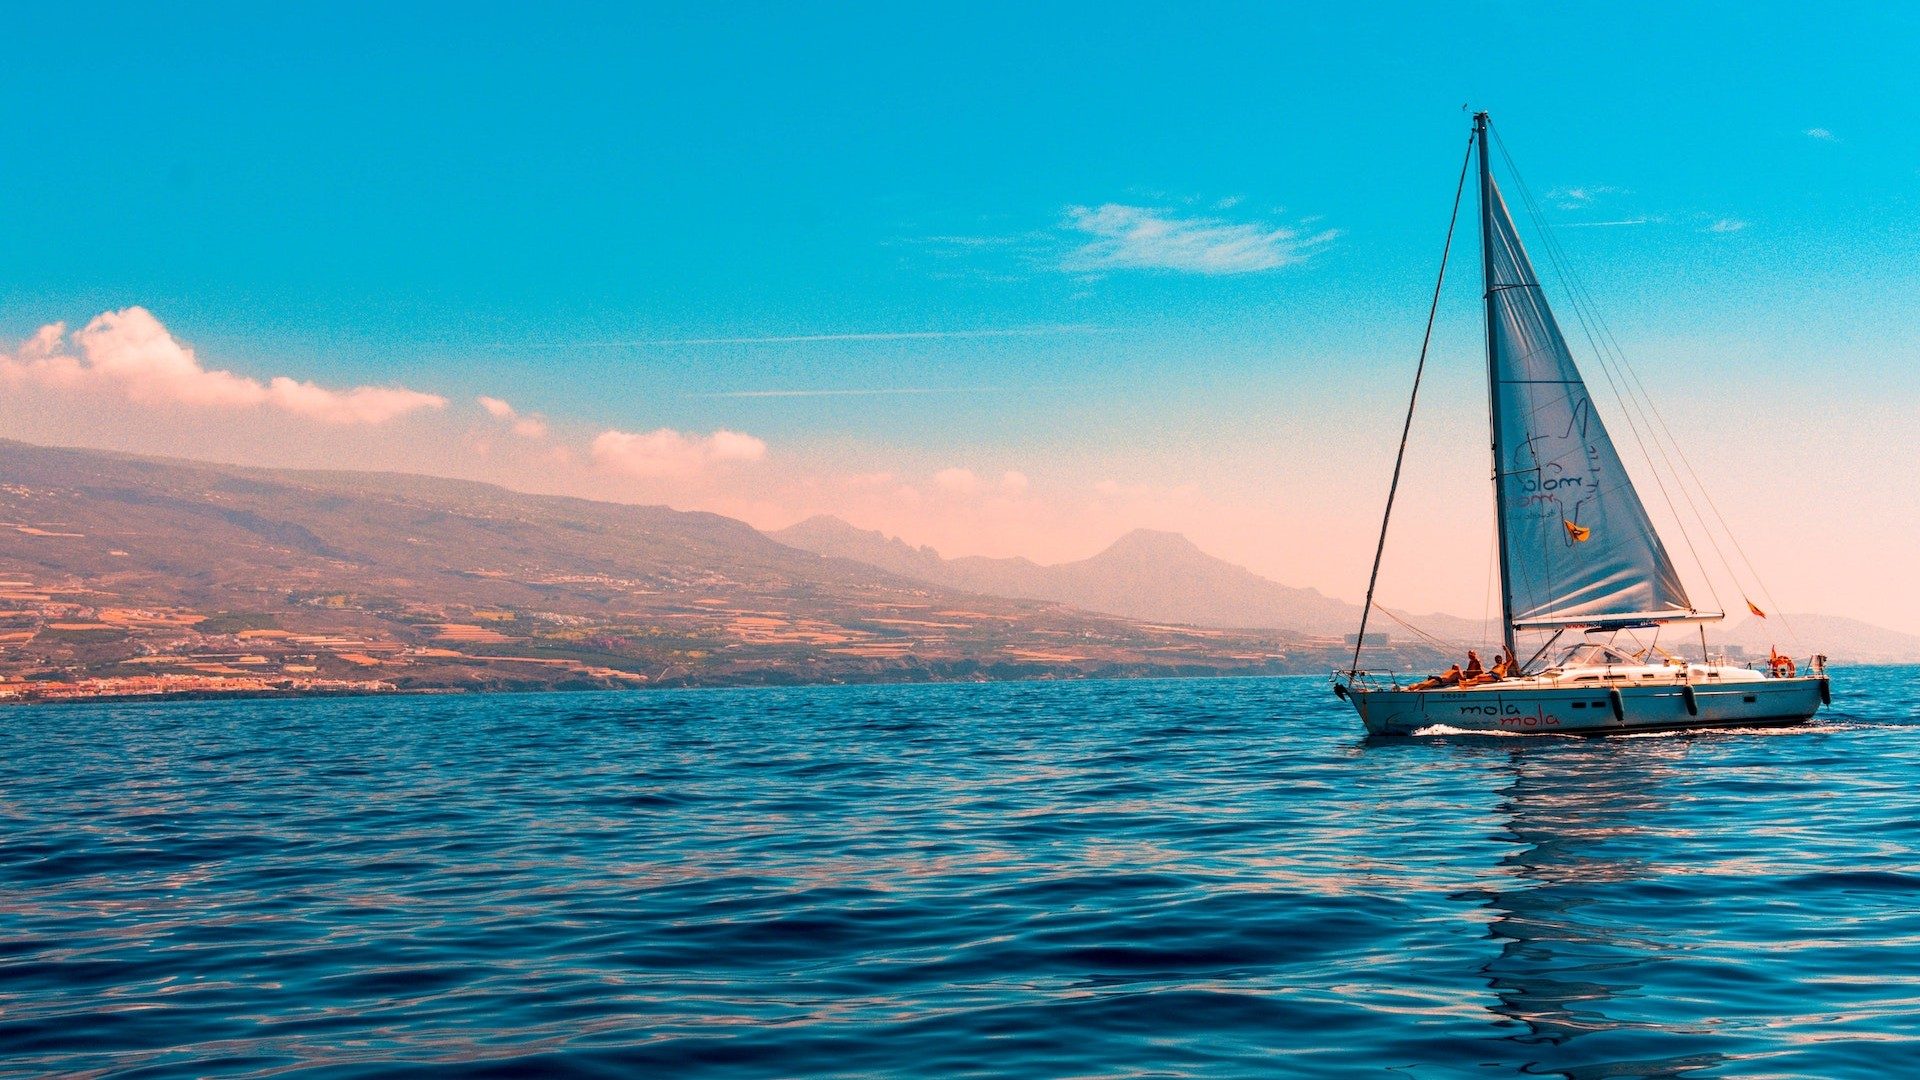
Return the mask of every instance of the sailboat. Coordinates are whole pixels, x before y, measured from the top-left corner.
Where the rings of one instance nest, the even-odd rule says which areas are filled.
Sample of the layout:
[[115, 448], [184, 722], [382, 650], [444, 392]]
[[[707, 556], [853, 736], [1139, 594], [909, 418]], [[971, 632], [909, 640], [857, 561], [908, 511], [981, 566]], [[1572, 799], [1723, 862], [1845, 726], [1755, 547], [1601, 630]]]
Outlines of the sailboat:
[[[1781, 725], [1805, 722], [1831, 697], [1823, 656], [1810, 658], [1805, 670], [1777, 655], [1760, 671], [1708, 654], [1703, 631], [1698, 659], [1656, 647], [1661, 626], [1718, 621], [1724, 615], [1695, 607], [1610, 437], [1550, 308], [1494, 176], [1488, 154], [1488, 116], [1477, 112], [1460, 186], [1472, 157], [1477, 155], [1489, 405], [1505, 666], [1498, 679], [1411, 678], [1361, 669], [1360, 657], [1407, 441], [1404, 431], [1352, 665], [1334, 675], [1334, 692], [1354, 706], [1370, 735], [1403, 735], [1425, 730], [1596, 734], [1691, 728]], [[1521, 634], [1549, 636], [1523, 661]], [[1636, 647], [1642, 631], [1653, 631], [1655, 644]]]

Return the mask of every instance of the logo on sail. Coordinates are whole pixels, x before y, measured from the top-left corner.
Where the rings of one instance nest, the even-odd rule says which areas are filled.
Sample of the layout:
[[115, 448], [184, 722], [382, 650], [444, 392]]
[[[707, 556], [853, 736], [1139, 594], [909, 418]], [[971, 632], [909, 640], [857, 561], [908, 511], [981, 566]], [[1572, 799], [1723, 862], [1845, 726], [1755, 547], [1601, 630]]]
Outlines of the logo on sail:
[[1570, 539], [1575, 543], [1584, 543], [1590, 539], [1592, 530], [1588, 527], [1583, 527], [1568, 519], [1563, 519], [1563, 524]]

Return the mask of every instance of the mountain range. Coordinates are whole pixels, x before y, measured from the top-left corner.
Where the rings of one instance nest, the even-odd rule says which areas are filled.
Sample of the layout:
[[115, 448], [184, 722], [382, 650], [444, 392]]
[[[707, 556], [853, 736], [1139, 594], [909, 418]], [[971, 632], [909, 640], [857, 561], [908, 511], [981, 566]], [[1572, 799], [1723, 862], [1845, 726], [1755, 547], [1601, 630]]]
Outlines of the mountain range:
[[1908, 634], [1842, 616], [1810, 614], [1787, 614], [1765, 619], [1748, 618], [1716, 635], [1717, 639], [1741, 647], [1753, 655], [1764, 656], [1771, 647], [1801, 658], [1819, 651], [1842, 663], [1871, 664], [1920, 663], [1920, 635]]
[[[1180, 534], [1136, 529], [1091, 558], [1046, 566], [1024, 558], [942, 557], [937, 552], [822, 514], [769, 534], [780, 542], [825, 556], [866, 564], [913, 580], [995, 596], [1045, 600], [1151, 622], [1226, 628], [1284, 630], [1311, 635], [1345, 636], [1358, 626], [1360, 606], [1330, 598], [1313, 589], [1286, 586], [1208, 554]], [[1773, 644], [1803, 656], [1819, 650], [1841, 663], [1920, 663], [1920, 637], [1840, 616], [1791, 615], [1765, 620], [1751, 618], [1711, 635], [1713, 640], [1763, 656]], [[1414, 627], [1445, 642], [1485, 642], [1488, 629], [1479, 621], [1433, 613], [1401, 617]], [[1368, 629], [1394, 639], [1412, 637], [1390, 619], [1376, 616]]]
[[[1314, 589], [1283, 585], [1211, 555], [1181, 534], [1143, 529], [1128, 532], [1100, 553], [1082, 560], [1044, 566], [1024, 558], [942, 557], [931, 548], [913, 546], [879, 532], [860, 529], [836, 517], [821, 515], [769, 534], [780, 542], [825, 556], [851, 560], [924, 582], [997, 596], [1046, 600], [1135, 619], [1209, 627], [1278, 629], [1339, 638], [1358, 629], [1361, 605], [1328, 597]], [[1427, 614], [1407, 619], [1423, 631], [1448, 641], [1479, 641], [1484, 633], [1481, 623], [1442, 614]], [[1377, 616], [1368, 632], [1395, 636], [1396, 626]]]
[[[1260, 578], [1168, 533], [1135, 532], [1093, 558], [1048, 567], [1023, 559], [952, 559], [824, 518], [770, 536], [716, 514], [517, 493], [485, 484], [396, 474], [274, 470], [0, 442], [0, 699], [92, 693], [88, 679], [119, 687], [272, 687], [328, 691], [363, 685], [426, 690], [1324, 672], [1344, 662], [1357, 606]], [[1734, 628], [1735, 642], [1826, 652], [1840, 663], [1920, 660], [1920, 639], [1844, 619], [1796, 616]], [[1454, 652], [1404, 638], [1392, 624], [1393, 644], [1368, 653], [1370, 663], [1403, 671], [1440, 665]], [[1479, 623], [1424, 615], [1415, 624], [1456, 641], [1480, 640]]]
[[[178, 675], [182, 678], [375, 679], [402, 688], [591, 686], [1266, 673], [1329, 670], [1340, 649], [1289, 630], [1223, 630], [1153, 624], [1040, 599], [1008, 598], [918, 580], [850, 560], [825, 558], [776, 542], [742, 522], [709, 513], [522, 494], [483, 484], [408, 475], [259, 469], [0, 441], [0, 681]], [[1399, 655], [1407, 665], [1435, 659], [1416, 650]]]

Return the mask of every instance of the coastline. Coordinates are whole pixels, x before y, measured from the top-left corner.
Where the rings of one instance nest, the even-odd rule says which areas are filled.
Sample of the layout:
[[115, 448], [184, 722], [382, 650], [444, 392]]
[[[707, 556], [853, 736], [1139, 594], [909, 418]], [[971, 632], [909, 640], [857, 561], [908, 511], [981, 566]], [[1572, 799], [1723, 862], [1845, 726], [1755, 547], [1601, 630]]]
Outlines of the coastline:
[[121, 693], [111, 688], [83, 689], [62, 682], [55, 693], [40, 692], [17, 683], [0, 683], [0, 707], [44, 705], [403, 696], [446, 696], [498, 693], [573, 694], [620, 690], [639, 693], [654, 690], [830, 686], [892, 686], [1042, 682], [1126, 681], [1178, 678], [1219, 679], [1318, 676], [1324, 672], [1287, 666], [1201, 668], [1179, 665], [1116, 665], [1082, 669], [1040, 668], [1021, 670], [946, 672], [901, 669], [867, 673], [845, 673], [833, 678], [805, 678], [791, 672], [760, 672], [751, 677], [721, 675], [707, 679], [681, 676], [643, 682], [538, 681], [494, 680], [465, 684], [397, 685], [385, 681], [343, 685], [282, 687], [249, 685], [227, 688], [202, 685], [174, 690], [132, 688]]

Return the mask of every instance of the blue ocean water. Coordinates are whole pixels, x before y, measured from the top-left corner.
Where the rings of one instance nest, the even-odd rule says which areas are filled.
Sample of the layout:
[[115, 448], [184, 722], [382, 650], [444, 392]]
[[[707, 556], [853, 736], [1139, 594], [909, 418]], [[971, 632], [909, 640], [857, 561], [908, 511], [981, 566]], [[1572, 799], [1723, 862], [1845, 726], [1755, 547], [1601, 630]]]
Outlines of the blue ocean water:
[[1887, 1076], [1920, 1072], [1920, 670], [1841, 671], [1833, 709], [1805, 730], [1616, 738], [1437, 737], [1366, 742], [1352, 713], [1314, 679], [1002, 684], [35, 707], [0, 712], [0, 1070], [10, 1075], [944, 1075]]

